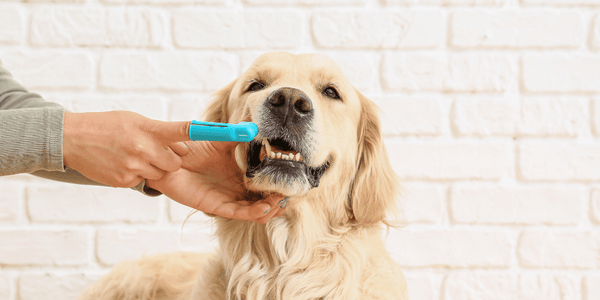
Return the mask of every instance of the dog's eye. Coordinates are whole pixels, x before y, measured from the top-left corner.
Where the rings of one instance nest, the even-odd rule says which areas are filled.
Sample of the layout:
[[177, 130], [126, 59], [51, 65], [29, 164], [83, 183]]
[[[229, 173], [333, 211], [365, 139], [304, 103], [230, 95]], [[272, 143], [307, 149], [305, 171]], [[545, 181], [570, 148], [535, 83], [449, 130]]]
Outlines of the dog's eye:
[[258, 91], [264, 88], [265, 86], [265, 84], [263, 82], [259, 81], [255, 81], [248, 87], [247, 91], [249, 92]]
[[326, 96], [333, 99], [340, 99], [340, 97], [337, 91], [332, 87], [328, 87], [324, 89], [322, 93]]

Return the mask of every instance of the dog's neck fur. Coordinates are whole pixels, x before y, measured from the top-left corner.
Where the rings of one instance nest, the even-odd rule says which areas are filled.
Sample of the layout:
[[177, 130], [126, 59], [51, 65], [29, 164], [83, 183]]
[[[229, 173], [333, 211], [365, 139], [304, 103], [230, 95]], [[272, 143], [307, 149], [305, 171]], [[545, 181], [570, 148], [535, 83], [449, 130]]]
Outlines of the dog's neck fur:
[[[301, 198], [292, 198], [285, 215], [272, 220], [266, 225], [243, 221], [219, 219], [218, 226], [222, 255], [228, 286], [227, 299], [233, 300], [256, 299], [354, 299], [358, 287], [361, 281], [360, 273], [365, 264], [369, 249], [364, 244], [369, 237], [378, 236], [378, 227], [372, 226], [365, 228], [350, 223], [347, 208], [342, 211], [332, 211], [348, 199], [333, 199], [334, 195], [345, 198], [348, 193], [322, 193], [328, 189], [316, 189]], [[342, 189], [347, 191], [348, 187]]]

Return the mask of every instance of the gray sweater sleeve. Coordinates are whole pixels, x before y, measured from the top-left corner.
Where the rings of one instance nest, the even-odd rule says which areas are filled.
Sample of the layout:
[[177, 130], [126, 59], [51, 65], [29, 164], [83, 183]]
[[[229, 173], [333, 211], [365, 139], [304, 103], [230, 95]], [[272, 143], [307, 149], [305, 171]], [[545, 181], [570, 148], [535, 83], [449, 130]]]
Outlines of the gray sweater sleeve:
[[0, 65], [0, 175], [10, 175], [20, 173], [28, 173], [39, 170], [58, 171], [64, 171], [62, 152], [62, 140], [64, 109], [58, 104], [45, 101], [37, 94], [30, 93], [23, 87], [12, 79], [11, 75]]
[[[3, 68], [0, 61], [0, 176], [22, 173], [30, 173], [37, 176], [60, 181], [81, 184], [102, 185], [85, 177], [75, 170], [65, 167], [63, 161], [63, 125], [65, 109], [58, 104], [45, 101], [37, 94], [28, 92], [25, 88], [14, 80], [8, 71]], [[151, 196], [159, 195], [161, 193], [145, 186], [145, 181], [132, 189], [134, 189]]]

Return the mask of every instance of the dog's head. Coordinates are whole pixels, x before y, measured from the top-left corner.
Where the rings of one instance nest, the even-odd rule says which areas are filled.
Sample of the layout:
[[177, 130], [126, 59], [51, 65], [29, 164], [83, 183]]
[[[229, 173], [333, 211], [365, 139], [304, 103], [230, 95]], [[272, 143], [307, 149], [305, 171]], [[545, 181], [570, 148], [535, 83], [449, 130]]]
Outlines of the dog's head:
[[321, 190], [327, 189], [336, 193], [345, 193], [342, 197], [349, 200], [344, 206], [358, 222], [371, 224], [385, 220], [386, 212], [394, 208], [398, 183], [389, 163], [382, 139], [379, 119], [375, 105], [352, 86], [335, 63], [325, 56], [312, 54], [298, 55], [282, 52], [261, 55], [244, 74], [216, 93], [206, 113], [205, 120], [213, 122], [237, 123], [243, 121], [251, 121], [257, 124], [260, 132], [252, 142], [240, 144], [236, 149], [235, 158], [245, 177], [244, 181], [248, 189], [259, 192], [276, 192], [288, 196], [303, 195], [314, 189]]

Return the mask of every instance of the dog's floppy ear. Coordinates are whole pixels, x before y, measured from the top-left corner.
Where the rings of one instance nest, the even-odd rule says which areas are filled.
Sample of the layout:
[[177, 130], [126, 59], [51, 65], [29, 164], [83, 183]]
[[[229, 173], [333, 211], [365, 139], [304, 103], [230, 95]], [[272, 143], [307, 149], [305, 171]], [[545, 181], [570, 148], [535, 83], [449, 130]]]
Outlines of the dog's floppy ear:
[[378, 108], [372, 101], [356, 90], [361, 103], [361, 115], [358, 130], [358, 158], [356, 164], [356, 171], [350, 191], [351, 208], [355, 219], [358, 224], [375, 224], [381, 222], [388, 224], [386, 217], [389, 213], [396, 213], [397, 207], [397, 198], [399, 190], [399, 181], [390, 164], [383, 140], [380, 120], [378, 114]]
[[213, 94], [207, 108], [204, 113], [204, 120], [208, 122], [227, 122], [229, 118], [228, 111], [228, 102], [231, 92], [237, 81], [237, 79], [230, 83]]

